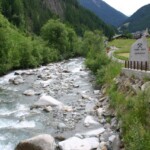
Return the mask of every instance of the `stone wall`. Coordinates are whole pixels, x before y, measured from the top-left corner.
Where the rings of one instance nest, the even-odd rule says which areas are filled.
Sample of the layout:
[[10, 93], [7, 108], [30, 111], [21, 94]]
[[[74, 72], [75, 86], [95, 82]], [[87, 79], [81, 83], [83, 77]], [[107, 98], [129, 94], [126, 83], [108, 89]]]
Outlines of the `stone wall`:
[[122, 73], [129, 77], [133, 77], [141, 79], [150, 79], [150, 71], [148, 71], [133, 69], [123, 68], [122, 71]]
[[[146, 91], [150, 89], [150, 80], [148, 81], [147, 79], [147, 81], [142, 79], [143, 76], [144, 78], [144, 74], [137, 72], [133, 72], [136, 70], [130, 70], [132, 71], [126, 70], [122, 70], [126, 73], [123, 73], [118, 77], [114, 79], [116, 84], [117, 84], [118, 89], [123, 92], [127, 94], [125, 95], [136, 95], [140, 92], [142, 91]], [[136, 77], [132, 74], [136, 73], [134, 74], [137, 75]], [[142, 78], [138, 78], [138, 76], [140, 77]], [[149, 73], [150, 75], [150, 72]]]

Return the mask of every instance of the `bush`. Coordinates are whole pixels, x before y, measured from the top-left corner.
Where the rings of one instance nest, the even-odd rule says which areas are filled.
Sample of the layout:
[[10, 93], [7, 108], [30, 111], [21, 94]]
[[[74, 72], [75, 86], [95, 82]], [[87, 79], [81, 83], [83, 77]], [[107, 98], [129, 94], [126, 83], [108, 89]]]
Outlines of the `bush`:
[[105, 84], [110, 84], [113, 80], [121, 71], [121, 69], [122, 65], [118, 63], [113, 61], [109, 61], [107, 64], [106, 62], [104, 66], [99, 69], [98, 70], [96, 75], [97, 77], [97, 84], [101, 84], [100, 85], [107, 83]]
[[48, 41], [48, 46], [52, 48], [58, 50], [62, 57], [62, 59], [64, 58], [68, 58], [72, 56], [74, 56], [74, 54], [76, 50], [78, 42], [77, 36], [74, 30], [71, 28], [67, 26], [58, 20], [55, 20], [51, 19], [42, 27], [41, 31], [41, 35], [44, 40]]

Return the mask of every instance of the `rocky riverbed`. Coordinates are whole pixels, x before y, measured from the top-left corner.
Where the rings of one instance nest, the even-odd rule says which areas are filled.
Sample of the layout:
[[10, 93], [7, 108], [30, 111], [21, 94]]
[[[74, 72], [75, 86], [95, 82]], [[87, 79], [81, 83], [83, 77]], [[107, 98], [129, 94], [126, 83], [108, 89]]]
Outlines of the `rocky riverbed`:
[[[94, 77], [89, 70], [85, 68], [83, 57], [61, 62], [52, 64], [31, 70], [22, 70], [13, 72], [5, 76], [0, 78], [0, 150], [13, 150], [20, 141], [34, 137], [40, 138], [46, 139], [52, 139], [51, 142], [55, 145], [52, 149], [55, 147], [62, 150], [91, 150], [95, 149], [100, 150], [120, 150], [119, 129], [117, 120], [113, 111], [109, 109], [109, 98], [103, 96], [102, 92], [94, 88]], [[53, 136], [51, 138], [47, 135]], [[34, 142], [39, 144], [41, 142]]]

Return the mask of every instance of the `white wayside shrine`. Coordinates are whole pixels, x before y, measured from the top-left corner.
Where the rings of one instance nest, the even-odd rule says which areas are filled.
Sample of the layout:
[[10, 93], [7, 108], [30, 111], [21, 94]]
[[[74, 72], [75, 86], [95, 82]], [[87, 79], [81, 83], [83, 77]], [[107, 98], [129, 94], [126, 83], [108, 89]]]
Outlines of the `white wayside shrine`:
[[148, 46], [147, 40], [145, 36], [141, 37], [143, 38], [137, 40], [132, 46], [130, 52], [129, 60], [130, 61], [126, 62], [126, 67], [129, 68], [133, 69], [146, 70], [150, 70], [150, 54]]

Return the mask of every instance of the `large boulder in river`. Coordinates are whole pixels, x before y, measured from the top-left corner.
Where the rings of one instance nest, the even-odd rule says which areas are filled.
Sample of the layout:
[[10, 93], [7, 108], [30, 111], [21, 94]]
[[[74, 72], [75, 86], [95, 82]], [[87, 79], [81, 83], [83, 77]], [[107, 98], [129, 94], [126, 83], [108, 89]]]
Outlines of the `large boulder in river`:
[[19, 75], [14, 78], [10, 79], [9, 80], [9, 81], [16, 85], [18, 85], [22, 83], [24, 83], [24, 78], [23, 80], [22, 76]]
[[87, 127], [91, 125], [99, 125], [99, 123], [98, 122], [94, 120], [93, 116], [87, 116], [84, 121], [84, 125]]
[[26, 140], [22, 141], [16, 146], [15, 150], [55, 150], [56, 145], [55, 142], [54, 138], [50, 135], [46, 134], [42, 134], [44, 135], [40, 135]]
[[48, 107], [48, 106], [55, 107], [60, 110], [67, 112], [69, 112], [73, 111], [72, 107], [70, 106], [65, 105], [59, 101], [50, 96], [44, 95], [42, 96], [41, 96], [39, 100], [36, 102], [34, 104], [31, 108], [31, 109], [36, 108], [44, 108], [44, 109]]
[[89, 138], [81, 139], [77, 137], [72, 137], [64, 141], [60, 142], [59, 143], [59, 148], [62, 150], [92, 150], [98, 148], [99, 144], [99, 142], [98, 138], [93, 137]]
[[24, 91], [24, 93], [23, 94], [27, 96], [31, 96], [35, 95], [35, 91], [31, 89]]
[[44, 95], [42, 96], [41, 96], [39, 100], [36, 102], [34, 104], [35, 107], [41, 107], [50, 106], [55, 107], [53, 106], [57, 107], [55, 106], [62, 107], [63, 104], [57, 100], [50, 96]]

